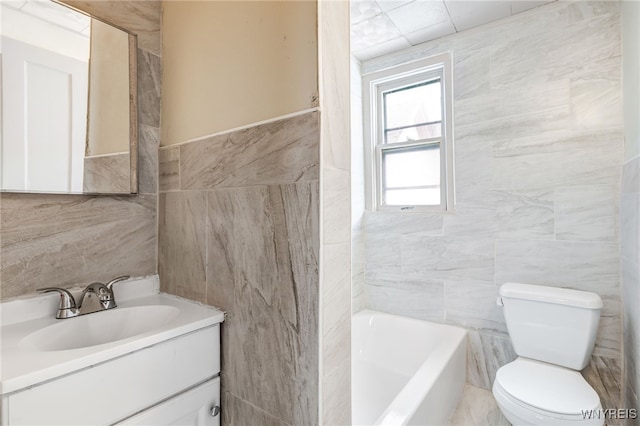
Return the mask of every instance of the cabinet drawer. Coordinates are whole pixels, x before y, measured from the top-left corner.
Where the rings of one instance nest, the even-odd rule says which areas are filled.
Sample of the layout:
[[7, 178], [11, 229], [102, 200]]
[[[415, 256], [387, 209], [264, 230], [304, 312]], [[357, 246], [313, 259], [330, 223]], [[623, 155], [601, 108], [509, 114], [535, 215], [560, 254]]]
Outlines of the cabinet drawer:
[[149, 347], [7, 396], [3, 402], [3, 415], [10, 425], [89, 425], [112, 424], [135, 414], [218, 374], [220, 369], [220, 349], [219, 325], [214, 325]]
[[213, 416], [211, 411], [213, 407], [220, 406], [220, 378], [215, 378], [170, 399], [162, 403], [150, 408], [118, 424], [119, 425], [138, 426], [180, 425], [185, 426], [220, 426], [220, 414]]

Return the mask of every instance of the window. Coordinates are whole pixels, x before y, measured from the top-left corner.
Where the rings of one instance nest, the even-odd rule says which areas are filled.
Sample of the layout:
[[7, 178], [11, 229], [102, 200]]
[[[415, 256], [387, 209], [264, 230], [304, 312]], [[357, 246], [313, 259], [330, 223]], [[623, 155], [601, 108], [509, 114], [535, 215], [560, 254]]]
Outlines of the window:
[[451, 210], [453, 206], [453, 169], [451, 71], [449, 53], [395, 67], [363, 76], [365, 121], [365, 144], [367, 183], [367, 206], [372, 210]]

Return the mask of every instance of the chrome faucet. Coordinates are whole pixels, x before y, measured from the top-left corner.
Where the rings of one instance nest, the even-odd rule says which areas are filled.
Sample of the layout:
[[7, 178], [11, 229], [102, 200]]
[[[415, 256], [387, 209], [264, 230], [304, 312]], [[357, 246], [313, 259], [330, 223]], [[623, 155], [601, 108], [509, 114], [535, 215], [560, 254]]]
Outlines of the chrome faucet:
[[88, 285], [83, 291], [81, 295], [79, 300], [78, 309], [81, 310], [86, 297], [91, 295], [95, 295], [98, 299], [103, 310], [114, 308], [117, 306], [114, 298], [112, 289], [106, 285], [99, 282], [95, 282]]
[[72, 294], [67, 290], [61, 288], [51, 287], [43, 288], [36, 290], [43, 293], [57, 291], [60, 295], [60, 301], [58, 309], [56, 316], [57, 319], [62, 319], [71, 318], [79, 315], [79, 310], [77, 309], [75, 300]]
[[[56, 319], [63, 319], [75, 317], [77, 316], [110, 309], [117, 307], [113, 291], [113, 285], [117, 282], [125, 280], [130, 278], [130, 276], [121, 276], [111, 280], [106, 284], [95, 282], [88, 285], [83, 291], [80, 297], [79, 304], [76, 304], [76, 300], [68, 290], [55, 287], [49, 287], [36, 290], [44, 293], [56, 291], [60, 294], [60, 301], [58, 310], [56, 314]], [[95, 309], [87, 308], [83, 309], [85, 298], [89, 295], [95, 295], [99, 302], [99, 308]]]

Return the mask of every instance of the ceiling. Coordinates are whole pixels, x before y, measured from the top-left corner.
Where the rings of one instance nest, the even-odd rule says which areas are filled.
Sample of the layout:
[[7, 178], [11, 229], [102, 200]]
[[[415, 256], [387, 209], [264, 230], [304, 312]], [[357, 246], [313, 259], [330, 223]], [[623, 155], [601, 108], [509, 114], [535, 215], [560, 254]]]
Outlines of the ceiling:
[[360, 60], [365, 60], [386, 54], [494, 21], [540, 6], [554, 0], [518, 0], [514, 1], [454, 0], [351, 0], [351, 50], [353, 55]]

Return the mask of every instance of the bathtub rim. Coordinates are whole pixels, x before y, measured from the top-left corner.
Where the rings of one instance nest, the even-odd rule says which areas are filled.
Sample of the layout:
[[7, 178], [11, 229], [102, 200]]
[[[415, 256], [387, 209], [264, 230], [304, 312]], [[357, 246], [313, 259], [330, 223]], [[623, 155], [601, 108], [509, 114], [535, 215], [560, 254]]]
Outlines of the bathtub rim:
[[[414, 415], [419, 408], [421, 403], [426, 397], [442, 374], [447, 361], [451, 359], [457, 350], [463, 350], [466, 358], [468, 331], [462, 327], [393, 314], [369, 309], [365, 309], [351, 315], [353, 320], [356, 316], [369, 316], [368, 323], [376, 316], [394, 318], [415, 323], [423, 323], [447, 330], [447, 345], [440, 345], [435, 353], [429, 354], [420, 365], [417, 370], [376, 420], [375, 425], [405, 425]], [[428, 368], [433, 364], [438, 365], [439, 369], [436, 374]]]

